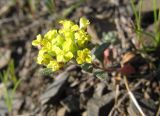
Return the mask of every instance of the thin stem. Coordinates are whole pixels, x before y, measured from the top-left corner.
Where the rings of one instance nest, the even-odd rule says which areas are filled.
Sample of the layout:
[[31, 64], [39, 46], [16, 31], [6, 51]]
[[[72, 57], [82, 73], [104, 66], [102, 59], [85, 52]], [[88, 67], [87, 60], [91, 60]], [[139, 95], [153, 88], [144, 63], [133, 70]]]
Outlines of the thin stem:
[[159, 29], [159, 25], [160, 21], [159, 23], [160, 17], [160, 13], [158, 9], [158, 15], [157, 12], [157, 0], [153, 0], [154, 16], [154, 24], [155, 22], [154, 31], [156, 35], [155, 36], [156, 41], [155, 39], [155, 41], [156, 47], [160, 46], [160, 36]]
[[141, 29], [141, 14], [142, 8], [143, 0], [140, 0], [139, 8], [138, 17], [138, 29]]
[[160, 104], [157, 112], [156, 115], [157, 116], [159, 116], [160, 114]]
[[[141, 12], [142, 8], [143, 0], [140, 0], [138, 7], [139, 8], [139, 12], [137, 12], [136, 7], [135, 3], [134, 5], [134, 0], [131, 0], [131, 5], [135, 16], [136, 26], [137, 30], [142, 30], [141, 25]], [[144, 43], [142, 38], [141, 37], [142, 33], [140, 32], [136, 32], [138, 40], [139, 40], [141, 46], [144, 47]]]
[[142, 33], [146, 35], [151, 37], [152, 39], [156, 40], [154, 35], [151, 33], [141, 30], [135, 29], [136, 32]]
[[[153, 0], [153, 4], [154, 14], [154, 23], [158, 22], [157, 21], [157, 10], [156, 12], [157, 7], [156, 2], [157, 4], [157, 0]], [[156, 30], [156, 27], [155, 28]]]
[[157, 24], [158, 18], [156, 18], [160, 16], [157, 16], [157, 4], [156, 6], [157, 0], [153, 0], [153, 4], [154, 14], [154, 22], [155, 24], [154, 29], [156, 36], [156, 41], [157, 39], [157, 35], [158, 37], [157, 33], [158, 29], [157, 31]]

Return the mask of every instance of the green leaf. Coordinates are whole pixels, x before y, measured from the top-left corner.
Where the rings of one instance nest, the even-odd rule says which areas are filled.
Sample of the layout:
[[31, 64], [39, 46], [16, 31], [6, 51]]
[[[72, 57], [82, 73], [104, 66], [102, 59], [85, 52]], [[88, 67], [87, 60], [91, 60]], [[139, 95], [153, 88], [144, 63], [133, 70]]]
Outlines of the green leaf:
[[86, 63], [85, 63], [81, 65], [81, 67], [84, 71], [89, 72], [91, 73], [93, 69], [93, 68], [92, 64]]
[[[5, 87], [4, 97], [5, 101], [7, 107], [9, 112], [11, 113], [12, 109], [13, 106], [12, 106], [14, 94], [15, 93], [17, 88], [19, 85], [21, 81], [19, 78], [18, 80], [15, 74], [14, 63], [14, 62], [15, 61], [11, 60], [6, 70], [5, 70], [1, 73], [0, 74], [0, 79], [4, 85]], [[9, 91], [7, 84], [9, 83], [13, 83], [13, 88], [10, 90]]]
[[55, 9], [55, 4], [54, 0], [46, 0], [45, 4], [48, 9], [48, 10], [51, 14], [55, 13], [56, 7]]
[[104, 42], [113, 44], [117, 42], [118, 41], [117, 36], [117, 35], [114, 31], [112, 32], [113, 31], [106, 33], [107, 32], [103, 32], [102, 37], [102, 41]]
[[100, 61], [103, 63], [104, 56], [103, 53], [106, 48], [108, 48], [109, 44], [110, 43], [104, 43], [99, 46], [97, 48], [94, 53], [95, 57]]
[[105, 80], [109, 78], [107, 77], [109, 77], [107, 72], [99, 69], [95, 69], [97, 70], [93, 70], [95, 71], [93, 72], [96, 77], [102, 80]]
[[52, 74], [53, 72], [51, 68], [45, 68], [41, 70], [41, 74], [45, 76], [48, 76]]

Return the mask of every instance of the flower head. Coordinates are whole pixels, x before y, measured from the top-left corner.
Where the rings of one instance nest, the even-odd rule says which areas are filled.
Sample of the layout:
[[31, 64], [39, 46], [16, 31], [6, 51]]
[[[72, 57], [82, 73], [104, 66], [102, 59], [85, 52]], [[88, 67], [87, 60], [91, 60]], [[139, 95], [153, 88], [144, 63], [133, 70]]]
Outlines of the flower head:
[[80, 28], [88, 28], [86, 27], [90, 24], [89, 20], [85, 19], [87, 18], [82, 17], [80, 20]]
[[87, 63], [91, 63], [91, 59], [90, 50], [85, 47], [87, 47], [87, 43], [90, 41], [90, 37], [86, 30], [87, 26], [91, 23], [85, 18], [81, 18], [78, 25], [71, 21], [67, 20], [63, 20], [58, 23], [62, 24], [62, 28], [57, 30], [55, 29], [53, 29], [49, 31], [43, 36], [39, 34], [36, 39], [32, 41], [32, 45], [37, 47], [40, 46], [40, 47], [37, 59], [37, 63], [46, 66], [47, 68], [51, 68], [54, 71], [58, 70], [63, 67], [64, 64], [72, 60], [72, 59], [76, 59], [77, 63], [80, 64]]
[[78, 50], [77, 53], [77, 59], [76, 60], [78, 64], [89, 63], [91, 63], [92, 59], [90, 50], [86, 48], [82, 50]]
[[41, 44], [42, 40], [42, 36], [39, 34], [38, 33], [36, 40], [33, 40], [32, 43], [33, 46], [37, 46]]
[[63, 65], [63, 63], [60, 63], [54, 60], [52, 60], [52, 62], [51, 60], [47, 66], [47, 68], [51, 68], [53, 70], [51, 71], [56, 71], [60, 69]]

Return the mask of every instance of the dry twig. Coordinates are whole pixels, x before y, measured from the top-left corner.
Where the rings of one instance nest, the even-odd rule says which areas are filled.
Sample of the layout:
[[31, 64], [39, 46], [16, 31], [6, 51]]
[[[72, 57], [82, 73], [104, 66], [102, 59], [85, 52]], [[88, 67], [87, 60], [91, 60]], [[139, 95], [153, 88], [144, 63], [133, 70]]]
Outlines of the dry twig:
[[133, 94], [130, 90], [128, 84], [126, 76], [124, 76], [124, 82], [129, 95], [131, 99], [141, 114], [142, 116], [146, 116], [145, 115], [143, 111], [137, 101]]
[[[128, 96], [128, 94], [123, 95], [120, 99], [119, 99], [117, 104], [115, 104], [115, 105], [110, 112], [108, 116], [112, 116], [116, 108], [117, 110], [118, 108], [121, 104]], [[134, 86], [135, 87], [130, 90], [133, 91], [137, 89], [137, 87], [140, 87], [138, 86], [146, 80], [141, 79], [143, 80], [141, 80]], [[119, 95], [120, 95], [120, 94], [119, 93]]]

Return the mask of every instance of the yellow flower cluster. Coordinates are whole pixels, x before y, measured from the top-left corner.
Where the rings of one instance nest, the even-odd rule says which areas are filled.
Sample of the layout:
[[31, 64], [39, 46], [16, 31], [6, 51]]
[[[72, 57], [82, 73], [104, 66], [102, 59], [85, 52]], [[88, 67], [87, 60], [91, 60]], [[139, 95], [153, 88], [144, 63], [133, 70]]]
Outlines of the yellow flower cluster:
[[36, 39], [32, 41], [32, 45], [37, 47], [40, 49], [38, 55], [37, 59], [37, 63], [40, 64], [44, 65], [48, 68], [50, 68], [54, 71], [58, 70], [66, 63], [73, 59], [76, 59], [77, 63], [80, 64], [87, 63], [91, 63], [91, 54], [89, 49], [85, 47], [87, 46], [87, 44], [90, 39], [90, 37], [86, 31], [87, 26], [90, 24], [89, 20], [88, 20], [85, 18], [81, 18], [78, 25], [71, 21], [67, 20], [63, 20], [58, 23], [62, 24], [62, 28], [58, 30], [54, 29], [49, 31], [43, 36], [39, 34]]

